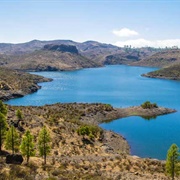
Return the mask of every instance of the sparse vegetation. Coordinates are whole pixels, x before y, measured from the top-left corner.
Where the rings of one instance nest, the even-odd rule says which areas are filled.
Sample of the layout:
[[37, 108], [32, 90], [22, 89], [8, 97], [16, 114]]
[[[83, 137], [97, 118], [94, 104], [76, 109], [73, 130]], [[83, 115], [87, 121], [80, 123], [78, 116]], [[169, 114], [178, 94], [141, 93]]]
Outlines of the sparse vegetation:
[[[34, 179], [38, 178], [45, 179], [86, 179], [103, 179], [107, 180], [122, 177], [129, 177], [136, 179], [142, 175], [148, 179], [155, 177], [164, 179], [165, 166], [162, 162], [148, 159], [145, 161], [141, 159], [135, 159], [128, 155], [129, 151], [129, 147], [125, 139], [118, 135], [111, 132], [105, 131], [98, 127], [97, 124], [108, 119], [115, 119], [121, 115], [129, 115], [129, 112], [140, 110], [142, 111], [142, 108], [138, 107], [131, 109], [115, 109], [109, 105], [97, 103], [91, 104], [71, 103], [69, 104], [58, 104], [39, 107], [23, 106], [25, 107], [8, 106], [7, 122], [10, 126], [19, 119], [17, 116], [17, 110], [19, 109], [23, 115], [20, 125], [26, 131], [20, 131], [19, 127], [14, 127], [18, 132], [22, 138], [20, 149], [22, 154], [26, 157], [27, 162], [28, 160], [27, 141], [29, 134], [33, 134], [34, 138], [34, 149], [30, 144], [29, 148], [33, 151], [39, 149], [39, 144], [42, 144], [41, 152], [45, 152], [43, 149], [43, 143], [40, 143], [40, 138], [43, 142], [45, 135], [49, 134], [52, 138], [47, 143], [49, 147], [45, 146], [47, 149], [51, 148], [51, 152], [47, 158], [45, 164], [43, 159], [36, 154], [35, 157], [31, 157], [34, 153], [30, 154], [31, 160], [28, 164], [23, 163], [22, 165], [5, 164], [4, 157], [3, 155], [0, 156], [0, 160], [2, 169], [0, 169], [0, 179], [12, 179], [24, 178], [29, 179]], [[38, 133], [44, 131], [44, 125], [49, 133]], [[29, 137], [29, 143], [32, 142]], [[39, 155], [44, 157], [43, 153]], [[84, 141], [81, 136], [84, 136]], [[31, 131], [27, 132], [29, 128]], [[23, 149], [27, 149], [24, 152]]]

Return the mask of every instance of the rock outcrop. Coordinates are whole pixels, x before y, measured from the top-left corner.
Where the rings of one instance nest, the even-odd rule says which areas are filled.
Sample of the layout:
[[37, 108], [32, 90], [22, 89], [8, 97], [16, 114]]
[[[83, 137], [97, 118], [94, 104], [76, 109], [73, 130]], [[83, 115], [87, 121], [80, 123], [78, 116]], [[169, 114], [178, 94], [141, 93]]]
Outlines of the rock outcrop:
[[45, 45], [43, 49], [46, 50], [58, 51], [63, 52], [68, 52], [76, 54], [78, 54], [78, 50], [77, 50], [76, 46], [68, 45], [61, 44], [61, 45], [52, 44], [49, 44]]

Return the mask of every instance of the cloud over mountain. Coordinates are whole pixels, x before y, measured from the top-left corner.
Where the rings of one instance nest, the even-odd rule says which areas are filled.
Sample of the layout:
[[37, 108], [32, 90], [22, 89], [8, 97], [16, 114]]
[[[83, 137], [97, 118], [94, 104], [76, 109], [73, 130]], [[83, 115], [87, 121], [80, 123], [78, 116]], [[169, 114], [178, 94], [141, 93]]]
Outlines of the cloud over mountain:
[[126, 37], [135, 36], [139, 35], [139, 33], [133, 30], [131, 30], [127, 28], [123, 28], [119, 30], [113, 30], [112, 33], [117, 36], [122, 37]]

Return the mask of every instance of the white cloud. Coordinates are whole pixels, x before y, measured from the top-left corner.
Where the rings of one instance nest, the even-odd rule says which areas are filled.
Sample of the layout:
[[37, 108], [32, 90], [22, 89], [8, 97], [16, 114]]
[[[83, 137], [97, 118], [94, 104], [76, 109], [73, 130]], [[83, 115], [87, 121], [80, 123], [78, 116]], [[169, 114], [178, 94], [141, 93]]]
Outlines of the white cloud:
[[168, 47], [176, 46], [180, 47], [180, 39], [174, 39], [158, 40], [152, 41], [144, 39], [135, 39], [135, 40], [119, 41], [115, 43], [115, 45], [120, 47], [124, 47], [124, 45], [131, 45], [133, 47], [154, 47], [159, 48], [159, 47], [163, 48]]
[[119, 30], [114, 30], [111, 32], [117, 36], [122, 37], [126, 37], [135, 36], [139, 35], [139, 33], [133, 30], [131, 30], [127, 28], [123, 28]]

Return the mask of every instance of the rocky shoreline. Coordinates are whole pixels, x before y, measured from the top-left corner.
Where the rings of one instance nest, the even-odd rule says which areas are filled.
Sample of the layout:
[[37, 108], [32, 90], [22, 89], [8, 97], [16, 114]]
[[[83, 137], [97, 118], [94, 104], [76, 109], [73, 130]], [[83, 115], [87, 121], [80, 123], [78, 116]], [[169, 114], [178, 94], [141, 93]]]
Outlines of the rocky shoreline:
[[152, 73], [144, 74], [141, 75], [141, 76], [149, 78], [163, 79], [170, 80], [176, 80], [176, 81], [180, 80], [180, 77], [174, 77], [176, 76], [172, 77], [164, 76], [160, 75], [162, 76], [158, 75], [154, 75], [153, 72]]

